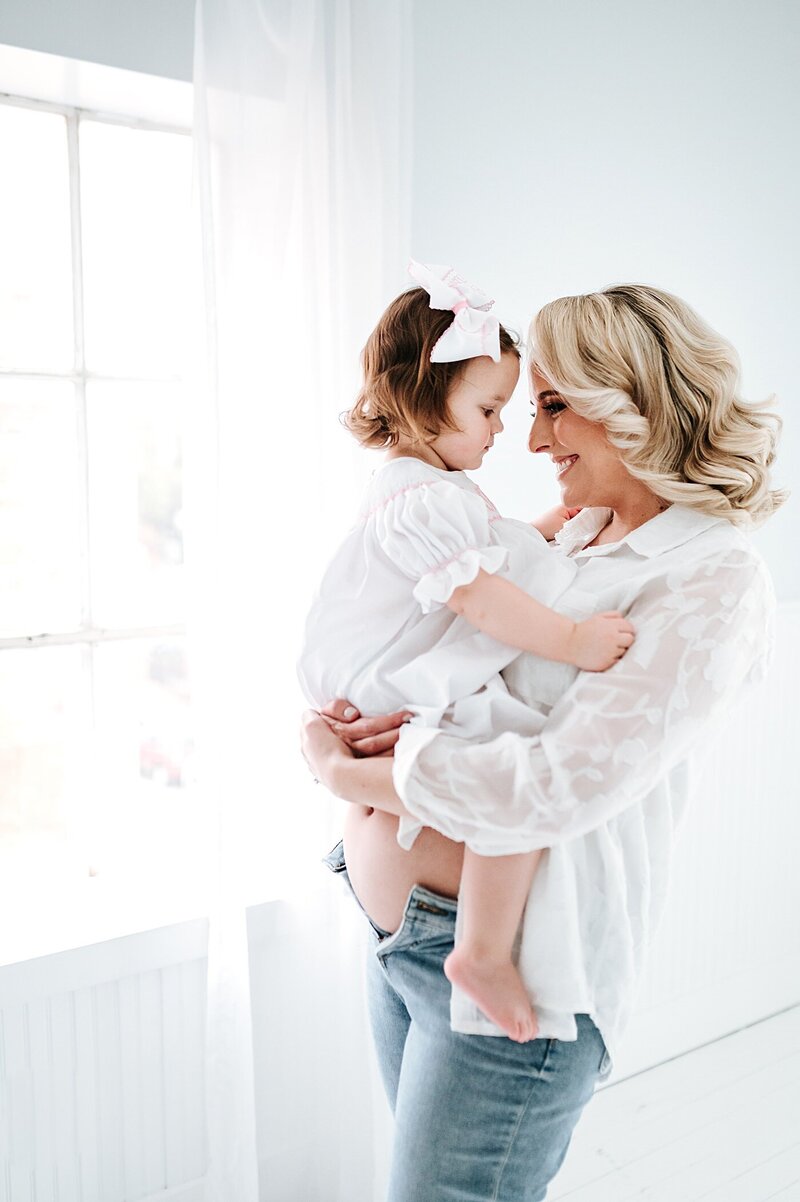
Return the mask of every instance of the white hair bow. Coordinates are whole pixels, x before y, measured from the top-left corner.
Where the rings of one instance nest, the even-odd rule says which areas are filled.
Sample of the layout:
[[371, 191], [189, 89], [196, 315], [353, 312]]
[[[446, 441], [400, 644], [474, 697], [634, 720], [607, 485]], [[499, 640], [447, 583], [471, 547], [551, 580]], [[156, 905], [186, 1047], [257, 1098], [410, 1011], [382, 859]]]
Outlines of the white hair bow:
[[454, 362], [487, 355], [498, 363], [501, 356], [499, 336], [500, 322], [489, 311], [495, 302], [478, 289], [464, 281], [452, 268], [436, 265], [427, 265], [411, 260], [408, 269], [411, 276], [430, 296], [431, 309], [452, 310], [455, 316], [453, 322], [435, 344], [431, 354], [431, 362]]

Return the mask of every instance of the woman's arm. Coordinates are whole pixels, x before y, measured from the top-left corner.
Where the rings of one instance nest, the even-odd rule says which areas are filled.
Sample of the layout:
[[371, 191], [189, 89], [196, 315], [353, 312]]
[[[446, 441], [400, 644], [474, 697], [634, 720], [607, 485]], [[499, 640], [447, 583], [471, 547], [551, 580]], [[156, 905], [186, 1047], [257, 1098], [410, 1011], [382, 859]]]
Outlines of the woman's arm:
[[[393, 776], [408, 810], [426, 825], [485, 854], [505, 854], [551, 846], [587, 833], [645, 797], [709, 733], [710, 723], [722, 713], [742, 684], [763, 661], [773, 605], [771, 585], [759, 558], [745, 550], [733, 550], [693, 564], [679, 565], [646, 583], [630, 610], [639, 632], [634, 648], [605, 675], [582, 674], [554, 707], [540, 735], [530, 738], [508, 733], [488, 743], [471, 744], [440, 732], [411, 727], [404, 731]], [[354, 760], [335, 769], [335, 792], [395, 813], [396, 794], [386, 786], [390, 761]]]
[[605, 613], [577, 622], [545, 606], [509, 580], [481, 570], [472, 582], [455, 589], [447, 602], [448, 607], [471, 624], [500, 642], [554, 661], [568, 663], [589, 671], [604, 671], [623, 656], [634, 640], [634, 627], [619, 613]]
[[[394, 789], [392, 778], [392, 760], [385, 754], [377, 754], [368, 759], [358, 759], [348, 745], [332, 729], [330, 724], [317, 711], [309, 710], [302, 716], [301, 745], [303, 754], [314, 776], [336, 796], [347, 801], [401, 816], [408, 813]], [[345, 702], [333, 703], [344, 707]]]
[[394, 775], [396, 787], [408, 809], [423, 823], [488, 855], [548, 847], [580, 836], [644, 799], [710, 731], [711, 723], [725, 711], [743, 683], [764, 660], [773, 605], [771, 582], [758, 556], [742, 547], [691, 563], [676, 564], [645, 584], [629, 611], [639, 633], [632, 650], [603, 676], [583, 673], [553, 708], [539, 736], [528, 738], [508, 733], [484, 744], [467, 744], [444, 734], [410, 729], [401, 742]]

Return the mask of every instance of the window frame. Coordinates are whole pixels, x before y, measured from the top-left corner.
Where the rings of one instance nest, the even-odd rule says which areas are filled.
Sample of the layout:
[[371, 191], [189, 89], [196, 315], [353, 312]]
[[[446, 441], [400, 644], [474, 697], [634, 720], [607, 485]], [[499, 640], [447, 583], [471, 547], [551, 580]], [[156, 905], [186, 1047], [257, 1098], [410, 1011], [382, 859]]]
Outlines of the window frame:
[[79, 468], [82, 492], [81, 559], [83, 567], [80, 628], [74, 631], [57, 631], [0, 638], [0, 652], [4, 649], [67, 645], [76, 643], [92, 645], [100, 642], [143, 637], [165, 637], [186, 635], [186, 622], [151, 626], [107, 629], [94, 623], [91, 608], [91, 575], [87, 395], [87, 383], [123, 383], [172, 384], [182, 381], [180, 376], [115, 374], [91, 372], [86, 368], [83, 294], [82, 218], [80, 190], [79, 129], [82, 120], [133, 128], [190, 136], [190, 131], [175, 125], [117, 115], [11, 95], [0, 91], [0, 104], [56, 114], [65, 118], [68, 156], [74, 336], [72, 371], [66, 372], [34, 372], [0, 368], [0, 380], [53, 380], [73, 385], [77, 416]]
[[[76, 645], [83, 646], [89, 661], [97, 644], [130, 640], [185, 637], [186, 622], [107, 629], [94, 623], [91, 611], [91, 582], [88, 444], [86, 389], [91, 382], [176, 383], [178, 376], [93, 373], [86, 369], [84, 341], [80, 195], [79, 128], [83, 119], [134, 128], [191, 136], [193, 87], [186, 82], [0, 45], [0, 103], [57, 114], [66, 119], [68, 148], [74, 332], [73, 364], [70, 372], [0, 370], [0, 380], [55, 380], [73, 385], [78, 426], [81, 482], [81, 542], [82, 576], [81, 621], [79, 628], [0, 638], [0, 651]], [[57, 903], [47, 896], [46, 882], [35, 876], [21, 890], [17, 881], [12, 897], [0, 886], [0, 900], [25, 917], [25, 926], [0, 934], [0, 966], [202, 916], [208, 913], [208, 887], [195, 874], [189, 879], [178, 873], [179, 880], [147, 882], [147, 890], [131, 889], [131, 882], [95, 877], [78, 878], [66, 892], [59, 881]], [[94, 671], [90, 661], [86, 667], [90, 689]]]

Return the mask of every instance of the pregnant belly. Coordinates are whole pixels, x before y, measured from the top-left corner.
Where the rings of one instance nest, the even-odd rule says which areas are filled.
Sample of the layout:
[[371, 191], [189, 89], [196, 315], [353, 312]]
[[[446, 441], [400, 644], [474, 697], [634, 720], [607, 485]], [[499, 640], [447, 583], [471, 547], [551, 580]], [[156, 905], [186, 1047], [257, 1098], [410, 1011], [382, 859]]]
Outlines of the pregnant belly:
[[403, 850], [396, 842], [397, 818], [384, 812], [353, 805], [348, 808], [345, 825], [344, 846], [349, 878], [358, 899], [374, 923], [386, 930], [393, 932], [399, 927], [409, 891], [416, 884], [449, 897], [457, 896], [463, 858], [463, 846], [449, 840], [429, 828], [423, 829], [410, 851]]

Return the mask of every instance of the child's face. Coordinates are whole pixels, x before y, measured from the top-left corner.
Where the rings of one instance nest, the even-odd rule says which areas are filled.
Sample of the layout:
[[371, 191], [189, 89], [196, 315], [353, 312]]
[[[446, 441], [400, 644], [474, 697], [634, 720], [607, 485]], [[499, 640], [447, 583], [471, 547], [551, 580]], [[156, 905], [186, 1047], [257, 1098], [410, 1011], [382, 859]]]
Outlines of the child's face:
[[499, 415], [513, 393], [519, 377], [519, 361], [513, 353], [503, 353], [498, 364], [487, 356], [469, 360], [448, 394], [447, 403], [454, 423], [459, 429], [442, 429], [428, 446], [448, 470], [468, 470], [480, 467], [485, 453], [493, 446], [494, 437], [504, 429]]

